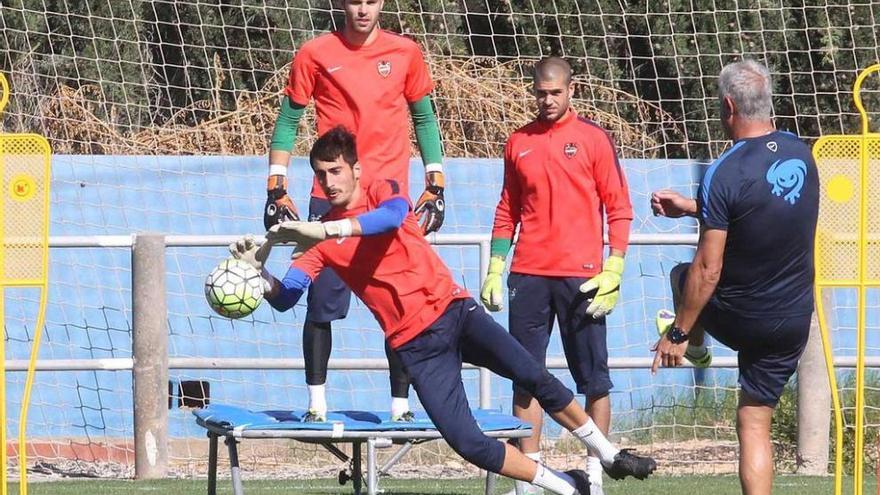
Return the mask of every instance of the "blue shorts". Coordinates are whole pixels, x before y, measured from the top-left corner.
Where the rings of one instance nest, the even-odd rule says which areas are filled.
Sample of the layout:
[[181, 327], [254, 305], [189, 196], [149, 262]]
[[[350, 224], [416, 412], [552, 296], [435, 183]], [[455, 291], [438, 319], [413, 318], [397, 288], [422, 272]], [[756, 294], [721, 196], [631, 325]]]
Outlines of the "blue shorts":
[[591, 400], [607, 395], [613, 386], [609, 375], [605, 317], [597, 319], [585, 314], [590, 301], [578, 288], [588, 279], [576, 277], [551, 277], [513, 273], [508, 276], [510, 306], [509, 315], [509, 328], [511, 335], [527, 349], [538, 362], [545, 364], [546, 353], [554, 321], [558, 321], [563, 348], [568, 366], [578, 392]]
[[[318, 323], [325, 323], [346, 318], [350, 305], [351, 291], [331, 268], [324, 268], [310, 285], [308, 290], [306, 320]], [[328, 200], [323, 198], [311, 197], [309, 205], [309, 221], [317, 221], [330, 210], [331, 206]]]
[[[788, 317], [745, 317], [731, 311], [721, 309], [710, 301], [704, 308], [699, 317], [697, 324], [715, 339], [737, 352], [739, 375], [738, 381], [743, 392], [760, 404], [775, 407], [779, 400], [788, 381], [797, 369], [798, 362], [806, 346], [809, 335], [812, 315], [808, 314]], [[679, 287], [683, 293], [686, 276], [685, 265], [679, 282]]]
[[395, 349], [411, 378], [413, 385], [426, 412], [449, 445], [465, 459], [481, 468], [498, 473], [504, 461], [505, 448], [503, 443], [484, 435], [472, 415], [462, 381], [461, 368], [464, 362], [487, 368], [500, 376], [510, 379], [537, 399], [546, 412], [559, 412], [572, 402], [573, 394], [538, 362], [472, 298], [454, 300], [439, 318], [414, 339]]

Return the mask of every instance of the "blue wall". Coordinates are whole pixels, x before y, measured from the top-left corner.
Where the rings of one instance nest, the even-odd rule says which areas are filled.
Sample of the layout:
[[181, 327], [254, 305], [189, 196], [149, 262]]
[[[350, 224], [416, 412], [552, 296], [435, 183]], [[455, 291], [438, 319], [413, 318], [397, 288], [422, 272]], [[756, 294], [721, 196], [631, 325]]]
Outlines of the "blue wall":
[[[125, 234], [142, 231], [156, 231], [171, 234], [241, 234], [262, 231], [261, 211], [265, 197], [266, 157], [230, 157], [58, 156], [53, 159], [51, 236]], [[41, 349], [42, 359], [131, 357], [130, 251], [121, 249], [52, 249], [50, 299], [44, 344]], [[301, 304], [289, 314], [276, 314], [265, 304], [249, 318], [232, 322], [214, 315], [204, 302], [202, 287], [205, 275], [226, 255], [224, 248], [169, 248], [166, 261], [171, 356], [276, 357], [301, 357], [300, 332], [304, 310]], [[39, 373], [33, 400], [29, 431], [32, 436], [122, 437], [131, 435], [131, 378], [128, 372]], [[671, 306], [665, 275], [674, 264], [692, 257], [691, 247], [633, 247], [627, 257], [622, 303], [609, 319], [609, 346], [612, 356], [649, 356], [648, 346], [654, 342], [653, 316], [659, 308]], [[443, 233], [489, 233], [502, 179], [501, 160], [447, 160], [447, 210]], [[213, 400], [263, 407], [304, 407], [306, 403], [302, 374], [295, 371], [228, 372], [174, 371], [172, 379], [209, 379]], [[651, 190], [669, 187], [691, 195], [702, 169], [695, 163], [652, 160], [628, 160], [624, 162], [636, 215], [634, 233], [694, 233], [695, 223], [685, 220], [656, 219], [650, 213], [648, 201]], [[619, 426], [640, 421], [664, 390], [674, 393], [694, 380], [690, 370], [669, 371], [652, 378], [647, 371], [614, 371], [615, 390], [612, 396]], [[385, 372], [331, 372], [329, 384], [331, 408], [383, 409], [388, 405], [387, 378]], [[375, 322], [359, 302], [353, 301], [352, 315], [334, 330], [334, 357], [382, 357], [382, 339]], [[9, 358], [25, 358], [37, 299], [33, 293], [23, 290], [12, 293], [6, 308]], [[441, 247], [439, 251], [459, 281], [474, 294], [479, 293], [477, 248]], [[296, 160], [291, 171], [291, 192], [301, 212], [305, 213], [311, 176], [305, 160]], [[172, 411], [172, 434], [202, 436], [192, 425], [188, 412]], [[493, 405], [509, 411], [510, 385], [497, 377], [493, 382]], [[732, 371], [710, 371], [704, 379], [708, 385], [731, 386], [736, 378]], [[421, 164], [412, 162], [411, 196], [416, 197], [422, 190]], [[283, 274], [289, 253], [277, 249], [272, 258], [272, 271]], [[16, 374], [9, 396], [17, 403], [24, 374]], [[476, 398], [476, 373], [467, 373], [465, 381], [472, 399]], [[553, 339], [550, 355], [561, 356], [558, 339]], [[11, 405], [10, 423], [17, 423], [17, 406]], [[499, 313], [497, 320], [506, 325], [507, 313]]]

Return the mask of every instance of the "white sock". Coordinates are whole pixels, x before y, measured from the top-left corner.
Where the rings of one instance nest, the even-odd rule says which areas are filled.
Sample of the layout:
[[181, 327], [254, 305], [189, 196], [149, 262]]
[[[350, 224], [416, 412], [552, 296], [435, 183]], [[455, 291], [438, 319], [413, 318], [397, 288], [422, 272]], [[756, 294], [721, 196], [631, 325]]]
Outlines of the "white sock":
[[613, 462], [614, 456], [620, 451], [613, 444], [612, 445], [590, 417], [586, 423], [572, 432], [587, 448], [589, 453], [595, 455], [604, 462]]
[[392, 397], [391, 406], [391, 413], [392, 417], [399, 416], [411, 410], [410, 409], [408, 398], [404, 398]]
[[325, 385], [308, 385], [309, 399], [309, 409], [325, 415], [327, 411], [327, 406], [325, 392]]
[[[525, 494], [536, 491], [538, 487], [526, 481], [519, 480], [515, 480], [515, 485], [519, 488], [519, 492]], [[542, 454], [539, 450], [538, 452], [524, 453], [525, 456], [539, 464], [542, 458]]]
[[564, 495], [575, 495], [575, 482], [571, 477], [564, 473], [556, 471], [539, 463], [537, 467], [536, 475], [532, 483], [533, 484], [557, 494]]
[[600, 459], [594, 456], [588, 456], [587, 458], [586, 469], [589, 479], [591, 485], [599, 486], [603, 486], [603, 470]]

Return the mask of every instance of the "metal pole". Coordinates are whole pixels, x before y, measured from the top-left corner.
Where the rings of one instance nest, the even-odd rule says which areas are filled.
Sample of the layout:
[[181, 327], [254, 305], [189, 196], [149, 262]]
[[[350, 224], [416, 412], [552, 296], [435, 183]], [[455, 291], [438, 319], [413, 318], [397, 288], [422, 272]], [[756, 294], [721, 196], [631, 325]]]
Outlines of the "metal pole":
[[165, 240], [162, 234], [147, 233], [137, 235], [132, 247], [133, 375], [133, 394], [135, 461], [135, 478], [140, 479], [154, 479], [167, 477], [168, 399], [168, 362], [166, 318], [167, 314], [165, 282]]
[[[480, 368], [479, 373], [479, 406], [482, 410], [491, 408], [491, 373], [488, 369]], [[479, 278], [481, 287], [485, 279], [489, 267], [490, 251], [490, 243], [484, 240], [480, 242], [479, 246], [480, 262], [480, 269]]]

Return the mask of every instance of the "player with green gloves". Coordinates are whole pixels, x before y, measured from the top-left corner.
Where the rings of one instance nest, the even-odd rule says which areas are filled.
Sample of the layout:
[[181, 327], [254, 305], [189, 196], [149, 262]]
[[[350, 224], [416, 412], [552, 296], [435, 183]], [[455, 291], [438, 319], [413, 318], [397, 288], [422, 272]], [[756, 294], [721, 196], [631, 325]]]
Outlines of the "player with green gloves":
[[[340, 2], [345, 19], [342, 29], [319, 36], [299, 46], [292, 63], [284, 97], [273, 135], [269, 157], [269, 174], [264, 219], [266, 229], [288, 220], [299, 220], [297, 210], [287, 193], [288, 162], [306, 106], [314, 99], [318, 136], [341, 124], [355, 134], [363, 183], [368, 184], [375, 179], [392, 179], [407, 197], [411, 152], [410, 125], [412, 121], [425, 172], [425, 188], [415, 205], [414, 212], [420, 221], [423, 234], [437, 231], [443, 223], [445, 208], [441, 141], [438, 124], [430, 94], [434, 87], [420, 47], [409, 38], [383, 30], [377, 25], [384, 1], [362, 0], [344, 0]], [[331, 268], [326, 268], [309, 287], [303, 337], [303, 350], [309, 394], [309, 421], [324, 421], [327, 409], [325, 390], [328, 362], [332, 346], [332, 322], [347, 317], [352, 293]], [[412, 419], [408, 400], [409, 378], [393, 351], [385, 346], [390, 368], [391, 412], [395, 420]], [[331, 201], [314, 181], [309, 204], [309, 221], [319, 220], [331, 209]]]
[[[515, 231], [520, 229], [509, 277], [509, 331], [539, 362], [544, 363], [554, 318], [558, 320], [566, 358], [578, 392], [586, 396], [588, 413], [606, 435], [610, 422], [610, 403], [608, 394], [612, 386], [608, 371], [605, 315], [612, 312], [618, 300], [630, 227], [633, 215], [626, 183], [612, 139], [601, 127], [577, 115], [568, 105], [574, 89], [569, 65], [560, 58], [546, 58], [536, 64], [533, 83], [538, 113], [537, 119], [514, 133], [508, 140], [504, 155], [504, 185], [495, 214], [489, 271], [481, 292], [482, 303], [491, 311], [502, 310], [502, 276]], [[533, 425], [533, 436], [520, 441], [520, 448], [531, 458], [540, 460], [540, 435], [544, 416], [537, 402], [524, 390], [515, 387], [513, 413]], [[591, 455], [587, 462], [592, 494], [602, 494], [602, 467], [598, 457]], [[609, 256], [603, 261], [603, 234], [606, 222], [610, 246]], [[521, 482], [520, 491], [537, 494], [537, 487]]]

